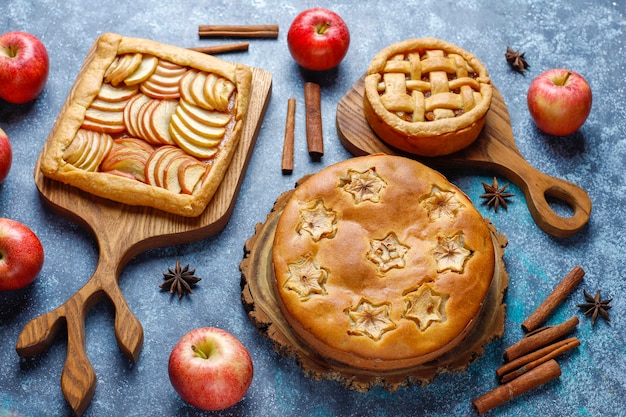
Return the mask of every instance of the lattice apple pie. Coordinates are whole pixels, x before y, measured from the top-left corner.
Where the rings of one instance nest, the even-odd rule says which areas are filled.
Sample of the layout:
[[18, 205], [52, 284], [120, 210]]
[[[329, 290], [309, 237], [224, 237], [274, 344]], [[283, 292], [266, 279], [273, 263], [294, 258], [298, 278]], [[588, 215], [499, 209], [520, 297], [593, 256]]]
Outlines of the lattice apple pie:
[[423, 38], [402, 41], [381, 50], [371, 61], [365, 79], [364, 114], [373, 131], [384, 141], [400, 150], [423, 156], [447, 155], [468, 146], [477, 138], [484, 125], [486, 115], [491, 103], [492, 88], [487, 70], [475, 56], [456, 46], [436, 38]]
[[495, 252], [489, 230], [484, 220], [467, 197], [439, 173], [418, 162], [399, 156], [372, 155], [354, 158], [332, 165], [311, 176], [295, 189], [279, 219], [274, 237], [272, 258], [275, 275], [274, 290], [283, 315], [296, 334], [323, 357], [360, 369], [385, 371], [404, 369], [434, 360], [458, 345], [474, 327], [490, 288], [496, 266]]
[[197, 216], [203, 212], [222, 180], [238, 144], [249, 103], [252, 74], [250, 68], [196, 52], [143, 39], [131, 38], [109, 33], [98, 38], [71, 92], [47, 143], [40, 167], [44, 175], [96, 195], [126, 204], [152, 207], [183, 216]]

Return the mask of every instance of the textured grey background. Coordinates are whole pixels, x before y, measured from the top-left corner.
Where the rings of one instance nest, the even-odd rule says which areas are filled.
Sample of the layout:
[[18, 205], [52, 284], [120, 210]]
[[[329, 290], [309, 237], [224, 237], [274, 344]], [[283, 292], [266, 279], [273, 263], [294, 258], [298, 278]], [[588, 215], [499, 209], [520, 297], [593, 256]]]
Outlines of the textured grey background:
[[[209, 415], [186, 405], [171, 388], [167, 375], [167, 358], [175, 342], [187, 331], [199, 326], [217, 326], [236, 334], [250, 350], [255, 366], [255, 378], [244, 401], [218, 415], [396, 416], [401, 415], [472, 416], [471, 400], [495, 387], [494, 371], [502, 362], [502, 350], [523, 336], [519, 324], [575, 264], [587, 270], [583, 283], [549, 321], [555, 324], [577, 314], [581, 321], [576, 333], [583, 345], [561, 358], [563, 377], [490, 413], [494, 415], [593, 416], [626, 415], [625, 281], [624, 275], [625, 225], [621, 212], [626, 202], [624, 168], [626, 153], [624, 54], [626, 4], [623, 0], [483, 1], [410, 0], [401, 2], [304, 1], [296, 3], [266, 0], [157, 2], [149, 0], [88, 2], [76, 0], [3, 0], [0, 31], [25, 30], [43, 39], [51, 58], [50, 78], [42, 95], [30, 105], [16, 106], [0, 103], [0, 127], [10, 135], [15, 162], [9, 177], [0, 187], [0, 215], [24, 222], [38, 234], [46, 250], [46, 263], [37, 281], [25, 290], [0, 294], [0, 416], [60, 416], [72, 414], [62, 395], [59, 381], [67, 346], [63, 332], [46, 354], [20, 360], [13, 347], [26, 322], [60, 305], [84, 284], [96, 268], [97, 248], [90, 234], [52, 213], [40, 199], [32, 177], [35, 162], [87, 52], [97, 35], [108, 31], [184, 46], [229, 43], [234, 40], [197, 40], [198, 24], [280, 24], [278, 40], [252, 40], [249, 52], [222, 56], [271, 71], [274, 90], [232, 219], [221, 234], [190, 244], [151, 250], [130, 261], [120, 279], [120, 287], [145, 330], [143, 353], [136, 364], [129, 363], [118, 350], [113, 333], [113, 310], [104, 302], [92, 310], [87, 321], [87, 350], [99, 380], [87, 416], [184, 416]], [[547, 174], [574, 182], [589, 192], [594, 205], [589, 225], [568, 240], [548, 236], [535, 225], [519, 189], [512, 185], [509, 209], [494, 212], [481, 204], [482, 181], [491, 182], [491, 172], [443, 171], [510, 240], [504, 257], [511, 281], [507, 296], [508, 312], [504, 339], [493, 342], [465, 374], [440, 376], [428, 387], [411, 386], [392, 393], [377, 388], [366, 394], [348, 391], [334, 382], [309, 380], [294, 361], [275, 354], [269, 341], [257, 332], [240, 304], [240, 264], [245, 240], [253, 234], [255, 223], [262, 222], [280, 193], [291, 188], [298, 178], [351, 156], [338, 142], [334, 121], [337, 102], [363, 73], [369, 61], [380, 48], [404, 39], [425, 36], [439, 37], [475, 53], [487, 66], [508, 107], [518, 148], [529, 163]], [[340, 68], [313, 78], [322, 85], [325, 155], [320, 163], [309, 161], [304, 137], [303, 82], [313, 76], [298, 69], [287, 51], [286, 33], [297, 12], [313, 6], [330, 7], [343, 16], [351, 30], [352, 46]], [[595, 99], [589, 120], [578, 133], [564, 139], [543, 135], [534, 127], [526, 107], [526, 92], [531, 79], [545, 69], [564, 66], [583, 74], [591, 84]], [[178, 260], [195, 268], [202, 279], [192, 297], [179, 300], [159, 291], [162, 274]], [[290, 96], [297, 99], [295, 170], [292, 176], [281, 175], [280, 164], [287, 100]], [[594, 327], [578, 308], [583, 288], [613, 298], [610, 324], [600, 320]], [[508, 45], [525, 52], [531, 67], [525, 77], [510, 70], [503, 56]]]

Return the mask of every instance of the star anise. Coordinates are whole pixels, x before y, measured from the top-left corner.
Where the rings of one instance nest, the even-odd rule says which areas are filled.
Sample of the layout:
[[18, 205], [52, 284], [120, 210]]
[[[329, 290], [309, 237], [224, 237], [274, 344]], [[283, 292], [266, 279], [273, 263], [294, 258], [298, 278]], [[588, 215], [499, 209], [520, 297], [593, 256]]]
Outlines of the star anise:
[[168, 273], [163, 273], [165, 281], [159, 288], [169, 290], [170, 294], [174, 294], [174, 292], [178, 292], [179, 300], [187, 292], [192, 294], [192, 286], [202, 279], [195, 276], [195, 269], [190, 270], [188, 265], [182, 268], [179, 261], [176, 261], [175, 269], [168, 268]]
[[585, 309], [584, 314], [586, 315], [591, 314], [592, 322], [592, 326], [599, 315], [601, 317], [606, 321], [610, 321], [608, 311], [612, 306], [608, 305], [612, 300], [612, 298], [601, 300], [600, 294], [600, 290], [597, 291], [595, 297], [593, 297], [588, 293], [583, 289], [583, 294], [587, 302], [582, 304], [576, 305], [581, 308]]
[[514, 194], [506, 192], [505, 191], [509, 184], [507, 183], [500, 188], [495, 176], [491, 185], [489, 185], [482, 181], [485, 193], [479, 197], [482, 198], [487, 199], [486, 203], [489, 207], [493, 205], [495, 212], [497, 212], [500, 205], [506, 209], [508, 208], [506, 198], [514, 196]]
[[505, 55], [505, 57], [510, 66], [516, 71], [522, 73], [528, 68], [530, 67], [525, 58], [525, 53], [519, 53], [519, 51], [514, 50], [508, 46]]

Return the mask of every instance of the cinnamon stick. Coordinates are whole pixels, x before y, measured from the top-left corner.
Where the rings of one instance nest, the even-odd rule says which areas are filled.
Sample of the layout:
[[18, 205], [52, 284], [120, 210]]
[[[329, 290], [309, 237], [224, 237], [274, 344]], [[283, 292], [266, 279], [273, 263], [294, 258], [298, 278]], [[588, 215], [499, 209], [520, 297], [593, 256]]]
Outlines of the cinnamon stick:
[[249, 42], [241, 42], [243, 43], [238, 43], [219, 45], [215, 45], [199, 47], [192, 47], [188, 48], [188, 49], [203, 53], [210, 54], [216, 54], [230, 52], [241, 52], [248, 51], [249, 47]]
[[319, 84], [312, 82], [305, 82], [304, 87], [304, 93], [306, 117], [306, 133], [309, 156], [315, 160], [319, 160], [324, 153], [324, 149], [322, 128], [321, 105], [321, 92]]
[[504, 359], [507, 361], [511, 361], [547, 345], [571, 331], [579, 322], [578, 318], [575, 316], [564, 322], [558, 325], [552, 326], [533, 334], [527, 336], [518, 342], [504, 350]]
[[549, 295], [525, 321], [521, 325], [522, 329], [527, 332], [530, 332], [538, 328], [558, 306], [573, 290], [581, 281], [585, 273], [583, 269], [579, 266], [575, 266], [554, 289]]
[[282, 170], [283, 174], [292, 172], [294, 163], [294, 141], [295, 119], [295, 114], [296, 102], [295, 98], [289, 98], [287, 111], [285, 133], [284, 138], [282, 158]]
[[485, 413], [521, 395], [553, 380], [557, 378], [561, 375], [561, 369], [556, 360], [552, 359], [505, 384], [499, 386], [491, 391], [476, 399], [471, 403], [479, 414]]
[[525, 355], [505, 364], [496, 370], [496, 375], [501, 383], [505, 383], [535, 368], [551, 359], [553, 359], [566, 352], [580, 345], [580, 341], [575, 336], [567, 339], [559, 341], [543, 348]]
[[278, 38], [279, 26], [276, 24], [269, 24], [267, 25], [199, 25], [198, 30], [198, 35], [201, 37], [235, 37], [258, 38]]

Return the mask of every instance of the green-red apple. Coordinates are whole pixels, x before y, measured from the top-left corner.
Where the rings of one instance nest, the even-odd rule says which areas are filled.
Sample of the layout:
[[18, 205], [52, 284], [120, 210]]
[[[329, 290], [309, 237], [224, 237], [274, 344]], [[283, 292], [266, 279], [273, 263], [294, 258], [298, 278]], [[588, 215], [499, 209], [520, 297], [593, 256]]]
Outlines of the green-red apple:
[[228, 408], [239, 402], [245, 395], [252, 381], [253, 375], [253, 364], [249, 353], [243, 344], [233, 335], [225, 330], [209, 327], [193, 329], [183, 336], [175, 346], [170, 354], [168, 369], [171, 384], [182, 399], [191, 405], [200, 409], [214, 411]]
[[592, 104], [592, 92], [588, 82], [579, 74], [568, 69], [559, 68], [546, 71], [538, 75], [530, 84], [527, 95], [527, 101], [530, 114], [538, 128], [546, 133], [557, 136], [565, 136], [576, 132], [585, 122], [590, 112]]

